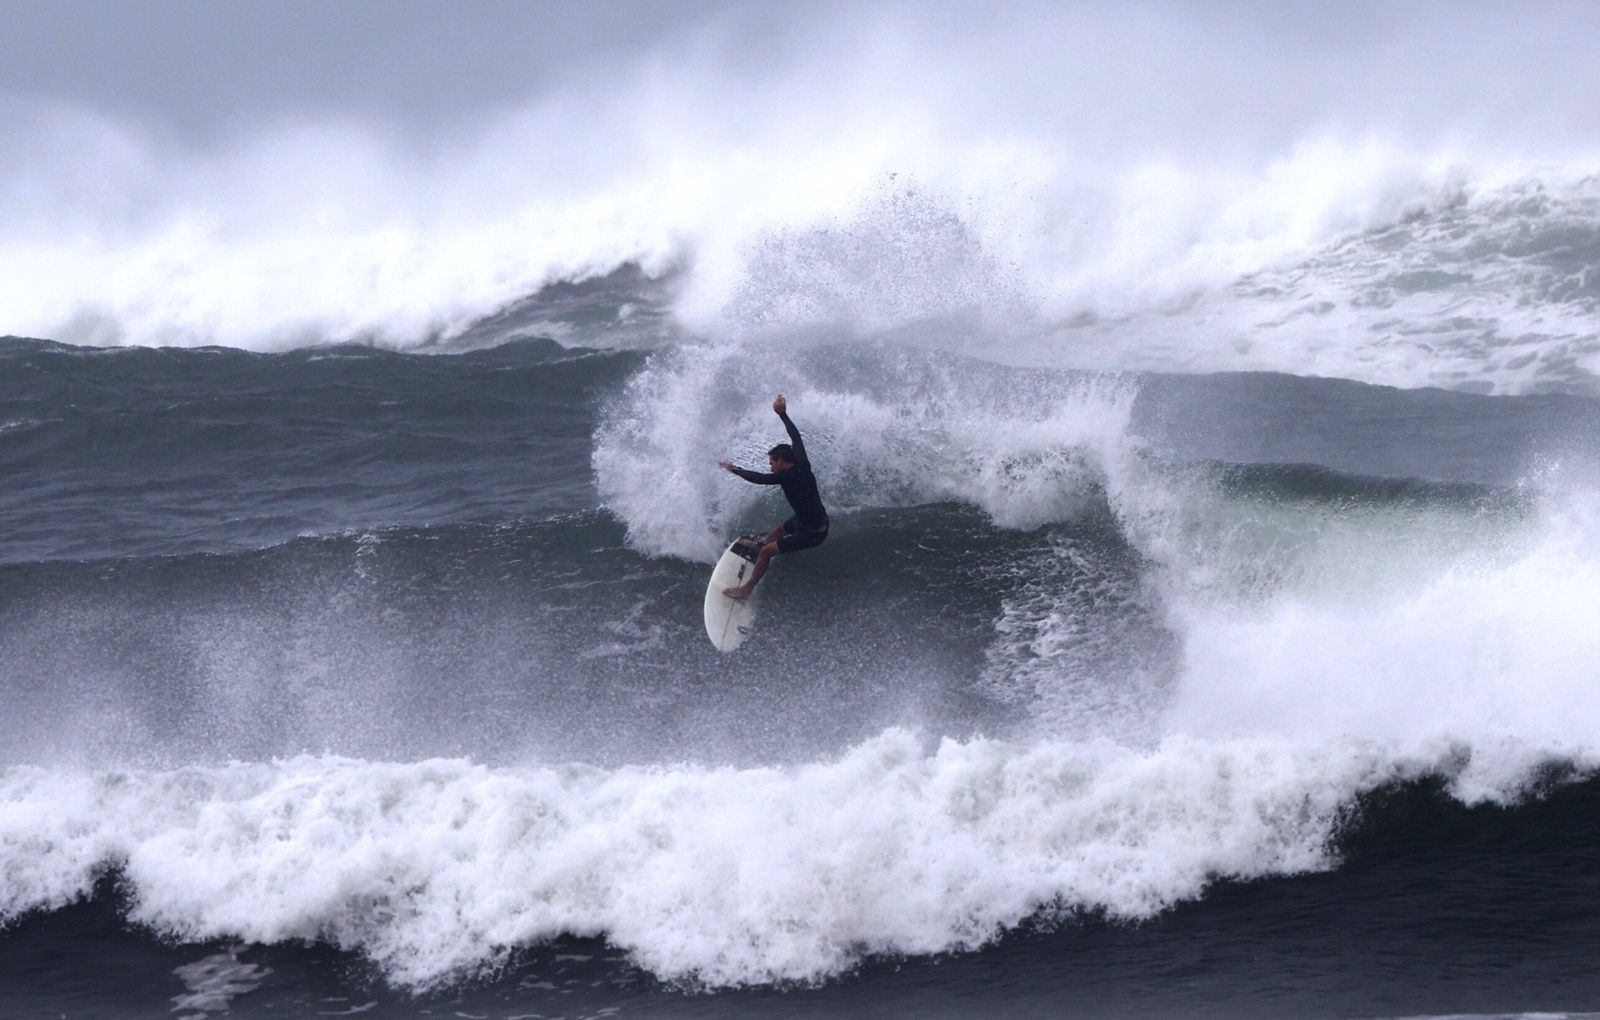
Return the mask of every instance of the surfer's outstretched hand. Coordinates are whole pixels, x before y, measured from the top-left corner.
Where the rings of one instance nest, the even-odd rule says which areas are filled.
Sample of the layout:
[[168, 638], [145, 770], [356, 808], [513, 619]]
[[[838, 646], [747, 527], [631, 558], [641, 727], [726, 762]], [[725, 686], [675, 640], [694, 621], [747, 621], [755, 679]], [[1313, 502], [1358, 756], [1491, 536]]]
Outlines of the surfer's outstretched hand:
[[782, 415], [786, 412], [786, 398], [781, 393], [774, 398], [772, 406], [775, 413]]
[[728, 461], [724, 460], [718, 462], [719, 467], [726, 471], [731, 472], [734, 470], [734, 465]]

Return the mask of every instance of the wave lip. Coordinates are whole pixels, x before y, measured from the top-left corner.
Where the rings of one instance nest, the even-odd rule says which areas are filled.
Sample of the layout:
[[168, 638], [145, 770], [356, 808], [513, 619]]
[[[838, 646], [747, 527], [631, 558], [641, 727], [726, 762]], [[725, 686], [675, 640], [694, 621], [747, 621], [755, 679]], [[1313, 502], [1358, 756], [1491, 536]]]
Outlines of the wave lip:
[[923, 954], [978, 948], [1033, 916], [1060, 917], [1086, 911], [1117, 919], [1142, 919], [1199, 894], [1214, 880], [1317, 871], [1333, 863], [1329, 845], [1360, 793], [1437, 772], [1483, 796], [1515, 797], [1526, 773], [1493, 790], [1473, 781], [1472, 755], [1451, 744], [1413, 748], [1349, 740], [1308, 747], [1261, 739], [1218, 743], [1172, 738], [1144, 753], [1104, 743], [1019, 745], [981, 739], [926, 746], [907, 731], [891, 730], [830, 761], [789, 769], [545, 767], [494, 769], [454, 759], [398, 764], [306, 757], [263, 764], [93, 775], [14, 767], [0, 775], [0, 866], [8, 877], [0, 918], [56, 907], [88, 894], [98, 871], [116, 868], [129, 895], [129, 919], [184, 939], [323, 940], [366, 954], [398, 984], [422, 989], [504, 962], [507, 952], [561, 935], [604, 936], [662, 978], [709, 986], [818, 981], [846, 970], [868, 954]]

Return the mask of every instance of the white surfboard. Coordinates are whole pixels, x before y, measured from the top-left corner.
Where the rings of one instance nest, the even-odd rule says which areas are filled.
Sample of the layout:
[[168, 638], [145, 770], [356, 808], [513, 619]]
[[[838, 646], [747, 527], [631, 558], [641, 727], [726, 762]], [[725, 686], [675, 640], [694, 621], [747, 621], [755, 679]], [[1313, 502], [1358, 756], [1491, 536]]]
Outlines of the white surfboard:
[[757, 536], [744, 536], [730, 545], [718, 561], [712, 573], [704, 600], [704, 618], [707, 633], [713, 645], [721, 652], [732, 652], [742, 644], [752, 629], [759, 589], [744, 601], [732, 599], [723, 594], [725, 589], [743, 584], [753, 571], [759, 548], [741, 544], [747, 538], [759, 543]]

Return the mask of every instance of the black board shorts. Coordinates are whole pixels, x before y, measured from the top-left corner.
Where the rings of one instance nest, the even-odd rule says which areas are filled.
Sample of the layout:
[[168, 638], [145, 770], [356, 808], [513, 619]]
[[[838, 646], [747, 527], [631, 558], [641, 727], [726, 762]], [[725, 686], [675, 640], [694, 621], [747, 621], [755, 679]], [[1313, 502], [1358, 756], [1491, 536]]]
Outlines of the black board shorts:
[[782, 524], [784, 533], [778, 540], [778, 551], [784, 555], [820, 545], [827, 538], [828, 530], [826, 526], [819, 530], [809, 530], [800, 526], [795, 518], [791, 517]]

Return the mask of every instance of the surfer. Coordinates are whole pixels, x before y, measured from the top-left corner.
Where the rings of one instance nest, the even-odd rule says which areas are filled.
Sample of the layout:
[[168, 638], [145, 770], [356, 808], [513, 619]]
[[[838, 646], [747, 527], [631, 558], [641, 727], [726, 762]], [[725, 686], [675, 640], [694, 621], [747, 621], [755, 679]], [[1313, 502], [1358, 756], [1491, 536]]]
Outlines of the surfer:
[[746, 599], [764, 575], [773, 556], [782, 553], [793, 553], [819, 545], [826, 539], [830, 521], [819, 495], [816, 481], [799, 432], [788, 416], [785, 397], [780, 394], [774, 399], [772, 407], [783, 423], [791, 442], [777, 444], [769, 450], [770, 473], [761, 473], [740, 468], [727, 461], [718, 462], [720, 467], [752, 483], [781, 486], [794, 514], [771, 531], [762, 542], [752, 575], [745, 584], [723, 590], [725, 595], [736, 600]]

